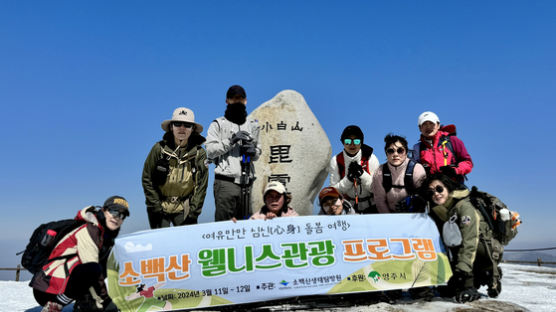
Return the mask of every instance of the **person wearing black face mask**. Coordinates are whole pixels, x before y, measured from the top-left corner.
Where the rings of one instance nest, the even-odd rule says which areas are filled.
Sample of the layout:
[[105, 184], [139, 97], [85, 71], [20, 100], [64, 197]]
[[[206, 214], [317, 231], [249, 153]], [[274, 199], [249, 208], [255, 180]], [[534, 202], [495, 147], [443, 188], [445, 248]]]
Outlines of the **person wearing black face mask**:
[[[251, 212], [251, 208], [245, 209], [249, 200], [242, 200], [242, 190], [249, 194], [254, 176], [254, 168], [252, 162], [257, 160], [261, 153], [259, 138], [259, 130], [258, 121], [247, 118], [246, 106], [247, 102], [245, 90], [240, 85], [233, 85], [227, 90], [226, 101], [227, 106], [223, 117], [219, 117], [210, 124], [205, 144], [209, 161], [215, 164], [214, 194], [215, 198], [215, 221], [223, 221], [235, 218], [239, 220], [248, 219]], [[242, 180], [242, 169], [245, 174]]]

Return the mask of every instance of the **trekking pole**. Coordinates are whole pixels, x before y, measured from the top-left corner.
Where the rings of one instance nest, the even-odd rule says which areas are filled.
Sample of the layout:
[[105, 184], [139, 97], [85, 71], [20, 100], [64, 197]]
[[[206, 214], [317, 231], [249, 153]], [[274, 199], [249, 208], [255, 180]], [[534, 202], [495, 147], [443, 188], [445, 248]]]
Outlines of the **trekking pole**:
[[250, 156], [243, 154], [242, 157], [241, 167], [242, 169], [240, 182], [241, 188], [241, 198], [240, 202], [241, 208], [240, 214], [240, 219], [247, 219], [249, 212], [249, 205], [250, 207], [249, 198], [249, 174], [248, 170], [250, 169]]
[[358, 189], [357, 184], [357, 180], [359, 179], [355, 178], [354, 179], [355, 196], [355, 205], [354, 205], [356, 210], [359, 211], [358, 207], [359, 199]]

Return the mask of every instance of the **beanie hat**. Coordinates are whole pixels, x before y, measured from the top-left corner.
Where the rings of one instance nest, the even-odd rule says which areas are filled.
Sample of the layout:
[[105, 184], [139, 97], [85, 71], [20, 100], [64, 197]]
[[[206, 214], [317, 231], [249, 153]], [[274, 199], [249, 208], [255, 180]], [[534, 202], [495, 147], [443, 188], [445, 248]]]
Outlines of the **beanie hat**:
[[359, 127], [355, 125], [348, 125], [343, 131], [341, 135], [341, 142], [345, 141], [343, 140], [353, 135], [357, 138], [361, 139], [362, 143], [364, 141], [364, 137], [363, 133]]
[[112, 196], [107, 199], [104, 203], [103, 205], [103, 209], [108, 210], [117, 210], [123, 213], [127, 216], [129, 216], [129, 205], [127, 201], [124, 197], [119, 196], [115, 195], [117, 196]]

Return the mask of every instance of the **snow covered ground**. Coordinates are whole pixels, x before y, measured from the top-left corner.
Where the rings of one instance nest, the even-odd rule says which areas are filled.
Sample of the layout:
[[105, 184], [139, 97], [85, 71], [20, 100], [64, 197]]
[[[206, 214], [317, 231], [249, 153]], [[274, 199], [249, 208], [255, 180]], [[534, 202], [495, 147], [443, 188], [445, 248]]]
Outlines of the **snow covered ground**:
[[[554, 311], [556, 303], [556, 268], [530, 266], [510, 264], [502, 264], [503, 274], [503, 290], [500, 296], [495, 300], [486, 298], [466, 305], [443, 301], [421, 302], [405, 302], [393, 305], [385, 303], [380, 303], [367, 306], [362, 306], [333, 309], [335, 311], [406, 311], [410, 312], [417, 311], [450, 311], [463, 310], [470, 311], [474, 308], [478, 310], [495, 311], [518, 311], [522, 310], [503, 303], [512, 303], [533, 311]], [[38, 312], [42, 309], [34, 301], [31, 288], [27, 286], [28, 282], [0, 281], [0, 312], [15, 312], [19, 311]], [[63, 311], [72, 311], [72, 305], [68, 305]], [[290, 305], [289, 309], [300, 310]], [[280, 305], [272, 310], [279, 311]], [[486, 288], [480, 291], [486, 294]]]

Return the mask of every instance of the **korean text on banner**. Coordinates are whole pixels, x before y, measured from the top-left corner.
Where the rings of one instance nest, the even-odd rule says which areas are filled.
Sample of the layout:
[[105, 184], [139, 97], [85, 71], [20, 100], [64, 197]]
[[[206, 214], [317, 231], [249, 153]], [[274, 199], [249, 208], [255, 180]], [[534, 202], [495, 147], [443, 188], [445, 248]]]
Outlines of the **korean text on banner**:
[[373, 215], [313, 216], [230, 222], [220, 222], [145, 231], [123, 236], [117, 239], [108, 264], [109, 294], [122, 311], [137, 311], [182, 309], [264, 301], [297, 296], [386, 290], [445, 284], [451, 275], [450, 265], [434, 222], [425, 214], [377, 214]]

